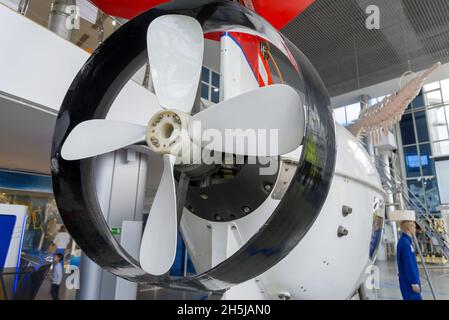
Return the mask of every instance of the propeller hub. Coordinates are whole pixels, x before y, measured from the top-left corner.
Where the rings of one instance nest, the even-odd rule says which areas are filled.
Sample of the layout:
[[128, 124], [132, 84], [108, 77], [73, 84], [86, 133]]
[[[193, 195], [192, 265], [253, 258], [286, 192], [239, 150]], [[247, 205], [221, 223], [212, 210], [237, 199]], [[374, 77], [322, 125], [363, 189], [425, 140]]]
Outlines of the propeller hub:
[[149, 120], [146, 141], [151, 150], [159, 154], [170, 154], [177, 155], [183, 143], [189, 142], [187, 128], [190, 116], [187, 114], [177, 110], [164, 110], [157, 113]]

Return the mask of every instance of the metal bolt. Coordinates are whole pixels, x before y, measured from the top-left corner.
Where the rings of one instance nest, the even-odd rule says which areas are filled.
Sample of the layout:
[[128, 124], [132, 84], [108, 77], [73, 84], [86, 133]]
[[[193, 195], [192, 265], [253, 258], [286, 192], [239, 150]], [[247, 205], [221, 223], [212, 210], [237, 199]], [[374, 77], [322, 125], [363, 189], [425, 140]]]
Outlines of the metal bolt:
[[271, 191], [272, 187], [271, 184], [265, 184], [264, 189], [267, 191]]
[[245, 214], [249, 214], [251, 212], [251, 208], [247, 206], [244, 206], [242, 209]]
[[344, 217], [345, 217], [352, 213], [352, 211], [353, 211], [351, 207], [347, 206], [343, 206], [342, 209], [342, 213]]
[[159, 142], [157, 138], [153, 137], [149, 139], [151, 140], [150, 141], [154, 146], [159, 147]]
[[339, 226], [337, 233], [338, 237], [343, 237], [348, 235], [349, 231], [345, 228], [343, 226]]
[[282, 300], [290, 300], [291, 298], [291, 294], [288, 292], [282, 292], [278, 294], [279, 299]]

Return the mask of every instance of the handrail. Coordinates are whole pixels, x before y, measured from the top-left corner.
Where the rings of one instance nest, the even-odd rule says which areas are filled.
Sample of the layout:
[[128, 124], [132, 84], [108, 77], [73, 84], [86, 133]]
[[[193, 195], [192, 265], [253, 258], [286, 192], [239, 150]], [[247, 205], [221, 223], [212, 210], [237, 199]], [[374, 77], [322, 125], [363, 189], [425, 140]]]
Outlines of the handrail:
[[[375, 165], [379, 172], [383, 186], [394, 194], [400, 194], [404, 201], [404, 205], [410, 209], [412, 209], [416, 212], [417, 218], [417, 223], [429, 239], [433, 240], [435, 239], [438, 243], [438, 251], [447, 258], [449, 259], [449, 234], [436, 232], [433, 230], [431, 225], [433, 216], [422, 202], [402, 181], [402, 179], [398, 173], [390, 168], [389, 164], [386, 164], [380, 157], [375, 157]], [[384, 171], [385, 167], [389, 168], [391, 177], [387, 176]]]

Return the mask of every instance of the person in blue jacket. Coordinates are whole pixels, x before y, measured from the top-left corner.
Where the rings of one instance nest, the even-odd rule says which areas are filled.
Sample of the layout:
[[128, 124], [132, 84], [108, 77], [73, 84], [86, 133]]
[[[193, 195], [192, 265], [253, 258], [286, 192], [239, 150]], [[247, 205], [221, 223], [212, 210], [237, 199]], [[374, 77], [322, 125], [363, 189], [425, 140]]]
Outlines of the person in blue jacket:
[[417, 262], [413, 245], [413, 238], [416, 231], [416, 226], [414, 221], [402, 221], [401, 224], [402, 235], [397, 246], [397, 255], [398, 273], [401, 293], [404, 300], [422, 300], [421, 291], [421, 284]]

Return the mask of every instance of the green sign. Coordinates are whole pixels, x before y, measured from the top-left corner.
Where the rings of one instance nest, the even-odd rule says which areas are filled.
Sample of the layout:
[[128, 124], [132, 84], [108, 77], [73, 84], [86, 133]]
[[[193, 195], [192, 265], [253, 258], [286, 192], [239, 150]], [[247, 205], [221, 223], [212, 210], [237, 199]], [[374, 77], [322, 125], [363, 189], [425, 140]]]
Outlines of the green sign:
[[121, 228], [119, 227], [112, 227], [111, 229], [111, 233], [116, 236], [119, 235], [121, 235]]

